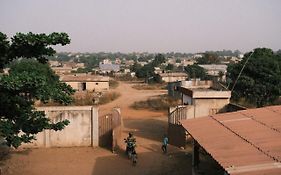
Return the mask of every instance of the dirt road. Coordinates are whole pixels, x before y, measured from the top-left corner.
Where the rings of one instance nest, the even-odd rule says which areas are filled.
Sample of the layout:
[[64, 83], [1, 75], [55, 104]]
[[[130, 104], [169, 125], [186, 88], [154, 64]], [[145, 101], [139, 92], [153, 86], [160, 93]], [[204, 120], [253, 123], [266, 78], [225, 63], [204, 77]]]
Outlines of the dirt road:
[[167, 114], [164, 112], [156, 112], [145, 110], [134, 110], [129, 107], [133, 102], [146, 99], [149, 97], [165, 93], [164, 91], [136, 90], [131, 88], [132, 84], [120, 83], [118, 87], [114, 91], [121, 92], [121, 97], [114, 101], [100, 107], [99, 112], [104, 114], [111, 110], [112, 107], [120, 107], [124, 125], [124, 129], [123, 136], [126, 137], [128, 132], [132, 131], [136, 137], [137, 141], [138, 163], [136, 167], [133, 167], [122, 150], [118, 154], [114, 154], [109, 151], [102, 148], [91, 148], [87, 147], [79, 148], [61, 148], [39, 149], [29, 149], [14, 151], [0, 164], [5, 174], [10, 175], [65, 175], [114, 175], [121, 175], [132, 174], [149, 175], [191, 174], [191, 157], [184, 151], [169, 145], [167, 155], [163, 155], [161, 151], [161, 140], [163, 135], [167, 130]]

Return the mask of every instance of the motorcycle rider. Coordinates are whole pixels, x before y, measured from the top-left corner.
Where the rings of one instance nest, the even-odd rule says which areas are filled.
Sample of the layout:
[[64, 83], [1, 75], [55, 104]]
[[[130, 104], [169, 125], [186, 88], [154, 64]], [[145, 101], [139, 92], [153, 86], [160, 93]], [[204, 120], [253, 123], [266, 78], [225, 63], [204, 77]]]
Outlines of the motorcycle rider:
[[129, 132], [129, 136], [125, 139], [125, 143], [127, 143], [126, 149], [126, 153], [128, 153], [129, 149], [130, 149], [134, 150], [136, 146], [136, 139], [131, 132], [130, 134]]

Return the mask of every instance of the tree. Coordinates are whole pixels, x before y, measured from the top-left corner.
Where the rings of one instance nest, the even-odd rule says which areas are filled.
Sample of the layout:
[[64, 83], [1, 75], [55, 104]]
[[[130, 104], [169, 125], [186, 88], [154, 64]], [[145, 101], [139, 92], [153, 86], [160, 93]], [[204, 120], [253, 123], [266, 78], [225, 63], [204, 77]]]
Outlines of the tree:
[[157, 54], [151, 64], [153, 65], [151, 66], [157, 67], [161, 64], [165, 62], [166, 59], [165, 59], [164, 55], [160, 54]]
[[168, 64], [165, 69], [168, 70], [173, 70], [174, 69], [174, 65], [172, 64]]
[[[6, 140], [6, 144], [16, 148], [23, 143], [27, 143], [32, 141], [37, 133], [43, 131], [44, 129], [61, 130], [70, 122], [65, 120], [55, 123], [51, 122], [45, 115], [43, 112], [36, 111], [34, 107], [35, 101], [39, 100], [45, 103], [51, 100], [64, 104], [68, 104], [73, 99], [69, 96], [75, 92], [71, 87], [59, 81], [59, 79], [49, 67], [46, 63], [46, 56], [51, 56], [56, 52], [49, 46], [52, 45], [60, 44], [64, 45], [70, 42], [67, 34], [63, 33], [53, 33], [49, 35], [28, 33], [26, 34], [18, 33], [11, 39], [11, 43], [8, 41], [6, 35], [0, 32], [0, 49], [5, 52], [1, 52], [0, 66], [2, 68], [13, 60], [14, 60], [10, 67], [10, 71], [8, 75], [0, 75], [0, 136]], [[21, 58], [20, 62], [17, 58]], [[28, 60], [22, 59], [23, 58], [30, 59]]]
[[208, 77], [206, 72], [204, 68], [201, 67], [196, 64], [192, 64], [194, 65], [189, 65], [185, 67], [185, 71], [186, 71], [190, 79], [191, 78], [199, 78], [203, 80], [209, 79], [209, 77]]
[[[241, 62], [228, 66], [227, 76], [230, 81], [230, 87], [234, 87], [232, 94], [232, 98], [235, 100], [238, 100], [242, 98], [245, 98], [247, 102], [251, 103], [258, 107], [273, 104], [276, 99], [278, 99], [281, 94], [281, 59], [280, 55], [274, 54], [272, 50], [267, 48], [258, 48], [253, 51], [246, 54]], [[245, 66], [243, 71], [239, 78], [238, 76], [244, 64]], [[248, 61], [245, 65], [245, 63], [248, 59]]]
[[219, 58], [216, 54], [210, 53], [205, 53], [203, 57], [197, 59], [197, 64], [216, 64], [220, 63], [220, 59]]

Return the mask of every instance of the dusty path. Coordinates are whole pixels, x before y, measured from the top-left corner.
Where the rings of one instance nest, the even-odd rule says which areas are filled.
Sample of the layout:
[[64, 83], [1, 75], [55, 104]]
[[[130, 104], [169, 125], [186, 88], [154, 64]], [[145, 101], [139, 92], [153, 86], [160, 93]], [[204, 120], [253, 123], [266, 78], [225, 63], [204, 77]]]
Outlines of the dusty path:
[[55, 174], [64, 175], [112, 175], [141, 174], [139, 175], [182, 174], [191, 174], [191, 160], [190, 156], [186, 156], [185, 152], [169, 145], [168, 155], [163, 155], [161, 151], [161, 139], [167, 128], [167, 120], [166, 113], [143, 110], [134, 110], [128, 107], [135, 101], [144, 100], [149, 97], [164, 93], [163, 91], [137, 90], [131, 88], [131, 84], [124, 83], [120, 83], [118, 87], [114, 91], [121, 92], [121, 97], [111, 103], [101, 106], [99, 112], [104, 115], [114, 107], [120, 107], [124, 125], [124, 129], [123, 136], [125, 137], [130, 130], [135, 134], [137, 140], [138, 164], [135, 168], [132, 166], [130, 161], [126, 158], [122, 150], [117, 154], [113, 154], [109, 151], [101, 148], [91, 148], [87, 147], [81, 148], [62, 148], [40, 149], [31, 149], [15, 151], [2, 163], [3, 170], [5, 170], [5, 174], [12, 175], [57, 175]]

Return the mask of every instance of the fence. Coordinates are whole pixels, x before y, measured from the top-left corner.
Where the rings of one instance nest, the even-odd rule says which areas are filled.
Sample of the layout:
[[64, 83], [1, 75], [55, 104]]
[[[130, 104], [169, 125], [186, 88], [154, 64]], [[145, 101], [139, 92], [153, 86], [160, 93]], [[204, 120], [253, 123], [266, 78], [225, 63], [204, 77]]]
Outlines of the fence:
[[51, 122], [58, 122], [66, 119], [70, 121], [69, 125], [64, 128], [64, 129], [60, 131], [48, 130], [44, 130], [36, 135], [36, 139], [31, 143], [25, 144], [21, 147], [61, 147], [84, 146], [98, 146], [98, 108], [91, 106], [53, 106], [51, 107], [38, 107], [37, 110], [40, 111], [44, 111], [47, 118], [51, 119]]
[[181, 120], [187, 119], [188, 115], [187, 109], [188, 110], [187, 106], [177, 106], [177, 107], [169, 109], [168, 124], [168, 130], [169, 144], [171, 144], [178, 147], [184, 147], [186, 142], [186, 136], [185, 129], [181, 126], [180, 121]]
[[99, 117], [99, 145], [100, 147], [104, 147], [112, 150], [113, 151], [117, 150], [119, 147], [121, 141], [122, 127], [122, 120], [120, 112], [120, 109], [116, 108], [114, 108], [111, 113], [106, 114]]

